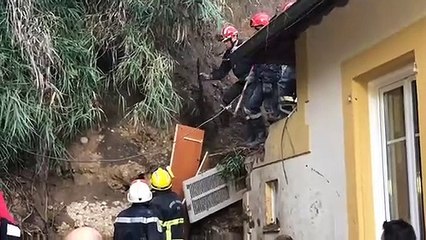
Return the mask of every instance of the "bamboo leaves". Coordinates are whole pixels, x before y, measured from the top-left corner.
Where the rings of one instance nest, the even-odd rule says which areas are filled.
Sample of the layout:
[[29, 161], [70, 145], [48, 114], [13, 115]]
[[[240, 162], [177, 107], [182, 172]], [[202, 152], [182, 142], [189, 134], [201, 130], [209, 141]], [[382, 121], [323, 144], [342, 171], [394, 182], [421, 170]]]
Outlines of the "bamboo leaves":
[[[175, 90], [172, 79], [175, 62], [169, 52], [177, 44], [185, 43], [190, 35], [202, 24], [216, 23], [222, 20], [220, 4], [214, 0], [76, 0], [8, 0], [0, 5], [0, 100], [0, 170], [6, 170], [7, 163], [18, 161], [20, 156], [61, 156], [65, 154], [65, 147], [79, 132], [88, 128], [105, 118], [100, 101], [102, 96], [116, 99], [130, 121], [137, 126], [147, 121], [154, 123], [158, 127], [167, 127], [176, 113], [182, 108], [181, 99]], [[143, 96], [142, 100], [132, 106], [128, 106], [122, 93], [123, 86], [128, 92], [135, 91]], [[98, 65], [98, 57], [103, 53], [109, 53], [112, 64], [111, 69], [106, 72], [101, 71]], [[118, 96], [110, 96], [112, 89]]]

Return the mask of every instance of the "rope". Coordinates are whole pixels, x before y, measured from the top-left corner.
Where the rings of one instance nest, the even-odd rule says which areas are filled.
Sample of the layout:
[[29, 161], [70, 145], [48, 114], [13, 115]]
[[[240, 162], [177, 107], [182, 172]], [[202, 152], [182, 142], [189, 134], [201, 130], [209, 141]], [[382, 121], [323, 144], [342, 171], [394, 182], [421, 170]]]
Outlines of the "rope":
[[[35, 156], [52, 159], [54, 160], [66, 162], [86, 163], [103, 162], [117, 162], [126, 161], [139, 157], [145, 156], [147, 154], [138, 154], [120, 158], [104, 159], [95, 160], [91, 161], [89, 160], [84, 161], [82, 160], [77, 160], [74, 158], [70, 156], [69, 158], [65, 158], [50, 156], [45, 155], [30, 151], [7, 143], [2, 143], [9, 146]], [[154, 153], [152, 153], [153, 155], [161, 153], [163, 151], [158, 151]]]
[[289, 114], [286, 118], [283, 128], [283, 131], [281, 137], [281, 141], [280, 148], [282, 157], [284, 155], [283, 151], [284, 152], [283, 144], [282, 144], [284, 139], [285, 131], [286, 133], [288, 121], [296, 111], [297, 109], [297, 105]]
[[202, 123], [200, 125], [196, 127], [197, 129], [212, 121], [222, 114], [222, 113], [230, 108], [231, 108], [232, 104], [241, 96], [242, 96], [243, 93], [240, 94], [233, 99], [227, 106], [223, 107], [221, 107], [223, 108], [211, 117]]

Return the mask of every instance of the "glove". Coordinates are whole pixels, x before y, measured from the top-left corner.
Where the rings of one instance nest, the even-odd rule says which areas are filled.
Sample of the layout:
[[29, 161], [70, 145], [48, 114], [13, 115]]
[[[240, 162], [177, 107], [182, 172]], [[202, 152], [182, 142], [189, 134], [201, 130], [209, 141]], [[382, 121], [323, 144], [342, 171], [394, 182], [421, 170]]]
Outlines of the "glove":
[[212, 78], [211, 74], [204, 73], [200, 73], [199, 76], [205, 80], [212, 80]]

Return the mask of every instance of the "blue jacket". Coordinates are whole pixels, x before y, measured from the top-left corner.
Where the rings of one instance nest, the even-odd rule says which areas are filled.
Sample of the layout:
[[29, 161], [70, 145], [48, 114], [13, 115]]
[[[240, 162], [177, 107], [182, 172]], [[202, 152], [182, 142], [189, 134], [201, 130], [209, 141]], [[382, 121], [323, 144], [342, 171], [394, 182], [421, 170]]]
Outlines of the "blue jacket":
[[155, 191], [154, 196], [151, 203], [154, 207], [160, 211], [161, 218], [163, 225], [163, 229], [166, 235], [166, 240], [179, 239], [184, 239], [184, 207], [177, 194], [170, 190], [165, 191]]
[[115, 221], [114, 226], [114, 240], [163, 240], [165, 236], [164, 236], [160, 220], [160, 216], [159, 212], [155, 209], [151, 208], [148, 203], [138, 203], [133, 205], [129, 208], [120, 212]]

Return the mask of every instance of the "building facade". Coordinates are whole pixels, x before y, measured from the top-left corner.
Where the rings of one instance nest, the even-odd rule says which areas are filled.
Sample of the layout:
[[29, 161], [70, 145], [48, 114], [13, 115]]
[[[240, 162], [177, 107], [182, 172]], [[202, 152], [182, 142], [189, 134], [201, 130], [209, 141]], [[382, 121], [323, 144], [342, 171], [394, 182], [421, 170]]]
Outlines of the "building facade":
[[255, 160], [250, 175], [251, 190], [245, 195], [243, 204], [250, 218], [245, 227], [246, 239], [271, 240], [282, 234], [286, 234], [297, 240], [323, 239], [328, 240], [380, 239], [381, 227], [384, 220], [403, 218], [410, 222], [415, 228], [419, 239], [424, 239], [424, 212], [426, 183], [423, 175], [426, 171], [426, 163], [422, 162], [421, 156], [426, 150], [426, 111], [426, 1], [416, 0], [402, 2], [395, 0], [351, 1], [344, 7], [335, 9], [317, 25], [309, 27], [296, 41], [296, 59], [298, 98], [298, 111], [288, 119], [283, 119], [270, 127], [263, 160]]

